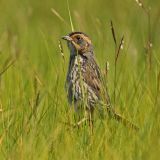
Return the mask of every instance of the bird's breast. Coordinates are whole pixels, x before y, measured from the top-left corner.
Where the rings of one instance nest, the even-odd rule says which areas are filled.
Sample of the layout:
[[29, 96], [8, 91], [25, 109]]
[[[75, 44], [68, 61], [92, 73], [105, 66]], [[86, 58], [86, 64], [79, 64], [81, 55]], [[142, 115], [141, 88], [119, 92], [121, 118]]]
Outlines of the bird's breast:
[[68, 70], [67, 78], [66, 83], [67, 81], [67, 86], [68, 98], [70, 102], [72, 102], [74, 97], [74, 101], [75, 101], [79, 100], [82, 94], [82, 85], [81, 85], [83, 81], [82, 73], [84, 64], [84, 60], [79, 56], [76, 56], [74, 59], [70, 59], [70, 62]]

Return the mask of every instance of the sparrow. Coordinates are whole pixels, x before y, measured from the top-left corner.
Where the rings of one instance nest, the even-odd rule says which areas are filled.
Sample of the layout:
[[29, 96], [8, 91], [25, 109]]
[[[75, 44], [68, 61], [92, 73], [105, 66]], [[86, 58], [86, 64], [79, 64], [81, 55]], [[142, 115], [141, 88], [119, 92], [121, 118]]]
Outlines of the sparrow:
[[117, 113], [116, 113], [111, 104], [111, 103], [108, 92], [106, 88], [103, 84], [102, 75], [99, 67], [95, 59], [94, 51], [93, 46], [91, 40], [88, 35], [82, 32], [72, 32], [67, 35], [62, 37], [63, 40], [67, 41], [67, 45], [70, 52], [70, 55], [67, 75], [66, 80], [66, 87], [67, 95], [69, 103], [74, 105], [75, 110], [78, 111], [83, 108], [85, 112], [85, 117], [81, 121], [77, 123], [78, 125], [87, 120], [89, 120], [91, 126], [93, 126], [93, 120], [92, 122], [94, 110], [97, 108], [104, 108], [101, 106], [105, 106], [105, 110], [106, 108], [108, 114], [112, 117], [126, 125], [131, 127], [137, 129], [137, 127], [129, 121]]

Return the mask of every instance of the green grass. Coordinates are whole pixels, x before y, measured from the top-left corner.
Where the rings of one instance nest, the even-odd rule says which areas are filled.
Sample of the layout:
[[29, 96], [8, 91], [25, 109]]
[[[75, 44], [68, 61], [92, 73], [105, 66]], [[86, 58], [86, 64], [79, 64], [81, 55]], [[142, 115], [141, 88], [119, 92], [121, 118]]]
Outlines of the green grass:
[[[0, 159], [22, 160], [39, 159], [109, 159], [118, 160], [158, 159], [160, 152], [160, 78], [160, 32], [159, 28], [160, 24], [160, 12], [159, 8], [160, 4], [158, 0], [153, 1], [149, 0], [144, 1], [145, 8], [151, 7], [150, 13], [151, 41], [153, 45], [151, 49], [152, 66], [149, 70], [148, 54], [145, 48], [148, 38], [148, 19], [146, 14], [143, 9], [133, 0], [116, 1], [118, 0], [98, 0], [100, 1], [86, 0], [77, 1], [73, 0], [61, 0], [57, 1], [53, 0], [42, 1], [22, 0], [10, 0], [6, 1], [2, 0], [0, 7], [1, 12], [0, 19], [0, 74], [0, 106]], [[116, 109], [127, 118], [139, 126], [140, 130], [136, 133], [113, 120], [102, 120], [96, 117], [94, 127], [94, 132], [91, 137], [87, 126], [77, 129], [73, 129], [63, 123], [66, 122], [73, 122], [76, 116], [73, 109], [69, 107], [66, 97], [64, 86], [69, 54], [65, 43], [63, 42], [65, 62], [61, 56], [58, 44], [60, 37], [68, 33], [73, 29], [87, 33], [91, 38], [94, 45], [96, 58], [102, 70], [105, 71], [105, 64], [108, 60], [110, 67], [107, 79], [109, 91], [111, 99], [114, 104], [114, 70], [115, 47], [110, 26], [110, 21], [112, 19], [118, 42], [120, 41], [122, 35], [124, 35], [124, 48], [118, 57], [116, 79], [117, 84], [115, 102]], [[54, 14], [51, 9], [55, 10], [61, 18]], [[15, 62], [7, 69], [13, 59]]]

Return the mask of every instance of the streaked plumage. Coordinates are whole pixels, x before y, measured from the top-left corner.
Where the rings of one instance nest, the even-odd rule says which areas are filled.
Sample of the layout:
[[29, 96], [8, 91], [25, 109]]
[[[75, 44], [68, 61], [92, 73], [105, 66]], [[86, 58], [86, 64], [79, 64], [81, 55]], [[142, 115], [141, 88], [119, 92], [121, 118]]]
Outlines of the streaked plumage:
[[[81, 105], [81, 104], [85, 105], [85, 109], [92, 115], [93, 112], [95, 107], [102, 104], [101, 102], [104, 101], [103, 103], [106, 107], [107, 111], [116, 119], [119, 121], [124, 122], [124, 124], [135, 128], [137, 127], [131, 123], [127, 120], [125, 119], [114, 111], [110, 104], [110, 100], [108, 94], [108, 92], [103, 88], [100, 70], [95, 60], [93, 48], [90, 38], [85, 34], [82, 32], [73, 32], [63, 37], [62, 38], [67, 41], [68, 47], [70, 51], [70, 55], [68, 71], [66, 81], [66, 86], [68, 97], [69, 102], [74, 104], [76, 111]], [[105, 96], [105, 101], [102, 97], [102, 95]]]
[[68, 95], [69, 102], [71, 103], [73, 102], [77, 109], [77, 103], [79, 104], [80, 100], [84, 102], [86, 99], [87, 106], [86, 106], [89, 110], [93, 111], [94, 106], [99, 102], [100, 98], [101, 79], [100, 72], [99, 68], [95, 60], [94, 54], [93, 51], [93, 47], [91, 43], [91, 41], [87, 35], [81, 32], [75, 32], [70, 34], [69, 35], [70, 39], [68, 42], [68, 46], [70, 50], [70, 58], [67, 77], [66, 83]]

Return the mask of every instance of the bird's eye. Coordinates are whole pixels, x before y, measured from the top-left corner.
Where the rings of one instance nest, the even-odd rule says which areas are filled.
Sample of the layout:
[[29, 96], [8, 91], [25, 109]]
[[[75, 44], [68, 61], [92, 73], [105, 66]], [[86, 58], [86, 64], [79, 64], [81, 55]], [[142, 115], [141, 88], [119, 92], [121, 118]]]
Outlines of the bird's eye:
[[77, 36], [77, 39], [78, 41], [82, 39], [81, 38], [80, 36]]

